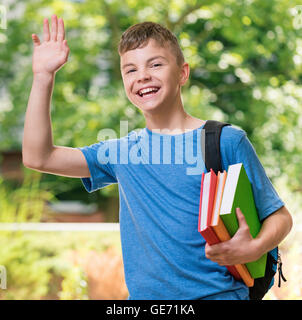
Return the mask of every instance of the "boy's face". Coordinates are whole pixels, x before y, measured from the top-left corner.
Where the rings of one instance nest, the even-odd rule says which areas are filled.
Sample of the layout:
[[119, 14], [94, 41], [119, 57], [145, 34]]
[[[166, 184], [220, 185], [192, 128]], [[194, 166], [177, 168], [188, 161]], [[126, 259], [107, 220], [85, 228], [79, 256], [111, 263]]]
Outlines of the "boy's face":
[[161, 47], [155, 40], [151, 39], [145, 47], [127, 51], [121, 55], [121, 72], [126, 94], [129, 100], [136, 106], [144, 112], [151, 112], [157, 110], [163, 109], [167, 106], [171, 106], [174, 104], [179, 104], [181, 98], [180, 91], [180, 87], [184, 85], [189, 75], [189, 68], [186, 62], [181, 67], [177, 65], [175, 56], [169, 47]]

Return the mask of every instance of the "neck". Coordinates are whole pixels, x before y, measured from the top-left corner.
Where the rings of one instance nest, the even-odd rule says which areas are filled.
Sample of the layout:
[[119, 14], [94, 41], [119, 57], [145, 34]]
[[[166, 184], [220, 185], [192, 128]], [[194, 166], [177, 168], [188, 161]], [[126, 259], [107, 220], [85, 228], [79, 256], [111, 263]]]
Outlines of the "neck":
[[181, 99], [180, 98], [178, 103], [173, 105], [172, 107], [160, 108], [160, 110], [154, 110], [151, 112], [144, 112], [144, 116], [146, 121], [146, 126], [149, 130], [162, 133], [169, 134], [177, 134], [182, 133], [188, 130], [192, 130], [200, 127], [204, 122], [204, 121], [193, 117], [187, 113], [184, 109]]

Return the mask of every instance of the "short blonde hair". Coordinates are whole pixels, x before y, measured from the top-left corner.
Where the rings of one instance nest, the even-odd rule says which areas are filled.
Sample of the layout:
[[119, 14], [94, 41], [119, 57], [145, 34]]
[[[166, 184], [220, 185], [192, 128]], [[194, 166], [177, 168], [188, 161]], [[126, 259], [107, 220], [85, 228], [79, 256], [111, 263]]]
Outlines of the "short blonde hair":
[[171, 31], [161, 25], [157, 23], [147, 21], [133, 25], [126, 30], [122, 35], [118, 47], [118, 51], [120, 55], [126, 52], [137, 48], [146, 46], [151, 38], [155, 40], [159, 45], [163, 47], [167, 47], [167, 43], [175, 55], [177, 64], [181, 67], [184, 62], [184, 58], [183, 54], [176, 37]]

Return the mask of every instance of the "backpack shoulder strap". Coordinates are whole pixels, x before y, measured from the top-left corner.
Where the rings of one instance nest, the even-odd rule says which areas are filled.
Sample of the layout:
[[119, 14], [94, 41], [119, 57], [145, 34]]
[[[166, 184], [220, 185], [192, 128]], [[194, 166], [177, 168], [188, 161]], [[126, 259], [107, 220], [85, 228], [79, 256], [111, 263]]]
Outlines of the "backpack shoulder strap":
[[222, 128], [231, 124], [223, 122], [212, 120], [207, 120], [201, 132], [202, 136], [201, 137], [201, 150], [203, 158], [207, 170], [208, 172], [212, 168], [216, 174], [220, 171], [222, 171], [221, 157], [220, 148], [220, 139]]

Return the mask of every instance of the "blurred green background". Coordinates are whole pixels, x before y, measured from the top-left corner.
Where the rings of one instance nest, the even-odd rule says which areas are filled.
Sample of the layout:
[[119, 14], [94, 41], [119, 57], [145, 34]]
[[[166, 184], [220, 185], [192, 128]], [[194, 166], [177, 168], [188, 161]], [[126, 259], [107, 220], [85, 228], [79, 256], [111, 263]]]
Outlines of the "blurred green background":
[[[289, 281], [279, 289], [274, 288], [265, 299], [302, 299], [301, 257], [302, 203], [302, 104], [302, 9], [298, 1], [280, 0], [213, 0], [159, 0], [155, 2], [131, 0], [120, 1], [110, 0], [45, 0], [7, 1], [0, 2], [6, 13], [7, 27], [0, 30], [0, 165], [0, 222], [52, 221], [45, 213], [50, 208], [45, 205], [68, 201], [78, 201], [86, 205], [95, 205], [96, 211], [102, 213], [101, 221], [118, 222], [118, 190], [116, 185], [88, 194], [79, 180], [34, 172], [23, 167], [20, 158], [24, 117], [32, 81], [31, 62], [32, 49], [31, 34], [36, 33], [41, 36], [43, 18], [56, 14], [64, 19], [70, 52], [69, 62], [57, 73], [51, 113], [55, 145], [78, 147], [97, 143], [100, 130], [111, 127], [119, 134], [121, 120], [128, 121], [129, 130], [144, 127], [144, 119], [140, 111], [127, 100], [120, 75], [117, 45], [122, 32], [133, 24], [147, 20], [162, 23], [176, 34], [191, 69], [190, 80], [183, 89], [184, 108], [192, 115], [204, 119], [213, 119], [230, 122], [246, 131], [268, 175], [293, 216], [295, 225], [292, 232], [280, 246], [284, 257], [284, 272]], [[6, 265], [8, 276], [8, 288], [0, 291], [0, 299], [103, 299], [110, 298], [123, 299], [128, 296], [123, 281], [121, 256], [118, 233], [75, 233], [0, 232], [0, 265]], [[102, 265], [114, 262], [115, 273], [121, 275], [114, 289], [114, 273], [95, 276], [97, 272], [89, 267], [86, 262], [96, 265], [95, 259]], [[19, 165], [22, 173], [7, 174], [12, 158]], [[91, 288], [90, 284], [102, 277], [99, 289]]]

